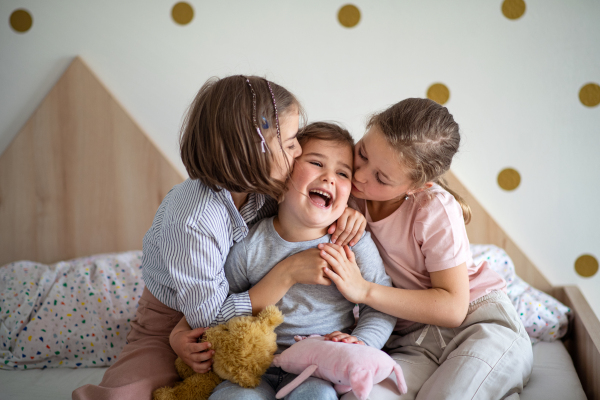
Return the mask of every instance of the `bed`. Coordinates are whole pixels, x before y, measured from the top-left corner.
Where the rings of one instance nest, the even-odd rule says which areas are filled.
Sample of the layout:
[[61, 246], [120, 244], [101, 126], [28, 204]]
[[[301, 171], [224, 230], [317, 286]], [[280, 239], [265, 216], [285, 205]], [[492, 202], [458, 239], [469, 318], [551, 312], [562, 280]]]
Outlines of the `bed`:
[[[40, 277], [53, 273], [46, 288], [35, 282], [22, 282], [38, 292], [17, 291], [33, 297], [31, 308], [40, 316], [34, 293], [59, 297], [55, 283], [62, 279], [61, 288], [70, 286], [67, 269], [80, 262], [84, 271], [72, 280], [82, 282], [81, 294], [97, 306], [107, 294], [114, 301], [109, 309], [111, 324], [123, 315], [135, 313], [135, 295], [115, 301], [118, 291], [110, 285], [135, 288], [138, 278], [141, 241], [164, 195], [183, 178], [158, 150], [80, 58], [76, 58], [0, 158], [0, 264], [4, 268], [24, 268], [13, 263], [18, 260], [36, 260], [26, 265]], [[576, 286], [553, 287], [453, 174], [449, 173], [446, 177], [451, 187], [465, 198], [473, 209], [473, 218], [467, 229], [472, 243], [482, 243], [504, 251], [514, 265], [515, 274], [530, 285], [554, 297], [571, 309], [567, 334], [560, 340], [534, 343], [534, 370], [531, 380], [521, 395], [521, 399], [600, 399], [600, 323]], [[31, 364], [29, 368], [0, 369], [0, 399], [68, 399], [73, 389], [88, 383], [99, 383], [106, 368], [99, 360], [108, 365], [111, 361], [93, 354], [94, 365], [72, 359], [70, 364], [43, 366]], [[105, 334], [107, 327], [99, 324], [109, 316], [90, 315], [94, 309], [89, 303], [81, 313], [82, 321], [99, 321], [97, 329]], [[98, 287], [84, 286], [89, 281], [85, 268], [103, 276], [95, 281]], [[110, 332], [117, 350], [121, 345], [127, 329], [121, 327], [122, 333], [116, 337], [114, 328]], [[44, 311], [51, 316], [58, 313], [53, 310]], [[105, 342], [97, 339], [95, 349]], [[29, 340], [22, 331], [22, 340]], [[23, 318], [32, 317], [24, 311]]]

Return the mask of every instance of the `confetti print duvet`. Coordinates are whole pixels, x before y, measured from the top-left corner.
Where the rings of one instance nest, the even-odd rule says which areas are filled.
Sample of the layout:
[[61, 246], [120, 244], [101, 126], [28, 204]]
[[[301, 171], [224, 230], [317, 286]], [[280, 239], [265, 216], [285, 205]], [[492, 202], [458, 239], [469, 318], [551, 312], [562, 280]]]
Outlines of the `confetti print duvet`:
[[27, 261], [16, 262], [0, 267], [0, 369], [21, 369], [66, 367], [71, 368], [109, 366], [115, 362], [126, 341], [130, 320], [134, 317], [139, 299], [144, 289], [141, 267], [142, 251], [97, 255], [48, 265]]
[[539, 341], [551, 342], [564, 336], [568, 327], [568, 319], [571, 313], [570, 309], [553, 297], [539, 290], [532, 287], [515, 273], [515, 268], [513, 262], [503, 249], [493, 245], [484, 245], [470, 244], [474, 262], [478, 265], [483, 261], [487, 261], [489, 267], [501, 275], [507, 281], [507, 294], [516, 309], [533, 344]]

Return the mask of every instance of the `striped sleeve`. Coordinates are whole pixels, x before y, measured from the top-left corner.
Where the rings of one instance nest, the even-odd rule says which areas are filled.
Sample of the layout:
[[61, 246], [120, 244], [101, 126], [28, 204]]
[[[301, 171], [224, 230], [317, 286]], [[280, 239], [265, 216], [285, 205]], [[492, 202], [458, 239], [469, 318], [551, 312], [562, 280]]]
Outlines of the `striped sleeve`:
[[224, 258], [228, 255], [221, 253], [217, 240], [189, 225], [176, 224], [167, 228], [163, 237], [170, 240], [163, 240], [162, 255], [176, 288], [176, 300], [180, 310], [185, 316], [192, 329], [211, 326], [238, 315], [251, 315], [251, 305], [248, 293], [228, 298], [229, 286], [223, 270]]
[[211, 326], [215, 326], [226, 322], [232, 318], [239, 316], [252, 316], [252, 310], [251, 301], [248, 290], [242, 293], [231, 294], [223, 304], [220, 311], [212, 322]]
[[[250, 298], [248, 291], [251, 287], [247, 274], [247, 256], [245, 240], [240, 241], [231, 248], [224, 266], [225, 275], [229, 284], [229, 291], [230, 295], [226, 301], [236, 301], [235, 310], [241, 310], [243, 306], [241, 303], [247, 300], [249, 307], [248, 315], [252, 315], [252, 308]], [[229, 319], [238, 314], [230, 311], [230, 316], [223, 315], [220, 323], [226, 322]], [[223, 306], [222, 314], [226, 308]]]
[[265, 195], [265, 199], [264, 203], [260, 209], [256, 212], [256, 216], [250, 221], [246, 221], [249, 227], [262, 220], [262, 219], [271, 217], [277, 214], [278, 207], [278, 203], [274, 199], [270, 197]]

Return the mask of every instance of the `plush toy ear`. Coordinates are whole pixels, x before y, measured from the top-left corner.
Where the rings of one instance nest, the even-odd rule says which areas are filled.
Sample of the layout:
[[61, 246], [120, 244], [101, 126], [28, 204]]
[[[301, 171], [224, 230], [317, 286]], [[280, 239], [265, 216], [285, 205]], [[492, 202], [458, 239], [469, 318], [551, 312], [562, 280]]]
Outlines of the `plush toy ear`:
[[334, 385], [334, 389], [335, 389], [338, 396], [340, 396], [352, 390], [352, 387], [347, 385], [335, 384]]
[[288, 384], [278, 391], [276, 395], [276, 399], [280, 399], [284, 397], [292, 391], [297, 387], [309, 377], [311, 376], [313, 372], [317, 370], [317, 365], [309, 365], [304, 371]]
[[373, 384], [373, 372], [369, 370], [361, 369], [351, 371], [350, 376], [350, 384], [355, 395], [359, 400], [367, 400], [372, 388]]
[[275, 327], [281, 324], [284, 319], [282, 314], [278, 308], [273, 305], [269, 305], [265, 309], [258, 314], [257, 318], [261, 323], [265, 323], [270, 326]]
[[407, 392], [407, 386], [401, 367], [397, 364], [396, 363], [393, 367], [394, 372], [396, 376], [397, 386], [400, 393], [401, 394], [406, 394]]

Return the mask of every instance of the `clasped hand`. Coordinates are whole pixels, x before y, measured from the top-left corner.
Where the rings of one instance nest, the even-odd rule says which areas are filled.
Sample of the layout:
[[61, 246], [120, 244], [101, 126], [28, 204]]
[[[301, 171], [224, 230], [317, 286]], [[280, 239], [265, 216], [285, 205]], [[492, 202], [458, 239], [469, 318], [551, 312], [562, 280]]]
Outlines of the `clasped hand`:
[[369, 283], [363, 278], [360, 270], [356, 262], [355, 256], [348, 246], [341, 246], [330, 243], [325, 244], [319, 244], [320, 256], [327, 262], [328, 266], [324, 270], [326, 276], [332, 281], [343, 296], [349, 301], [359, 304], [364, 303], [369, 291]]

